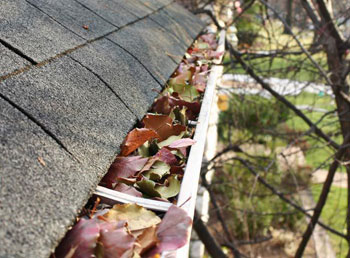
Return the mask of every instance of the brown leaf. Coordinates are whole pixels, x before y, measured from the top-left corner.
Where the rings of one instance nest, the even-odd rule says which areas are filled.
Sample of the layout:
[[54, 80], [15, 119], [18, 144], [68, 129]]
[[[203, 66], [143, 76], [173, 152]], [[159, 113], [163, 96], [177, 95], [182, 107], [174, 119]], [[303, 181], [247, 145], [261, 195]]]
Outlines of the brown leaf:
[[121, 156], [126, 156], [133, 152], [147, 141], [155, 138], [159, 138], [159, 135], [154, 131], [150, 129], [144, 128], [138, 129], [140, 128], [135, 128], [128, 134], [122, 146]]
[[159, 141], [162, 141], [173, 135], [178, 135], [182, 132], [186, 130], [185, 126], [179, 124], [173, 125], [173, 119], [166, 115], [159, 115], [147, 114], [143, 120], [143, 122], [145, 126], [145, 128], [151, 129], [156, 132], [159, 136]]
[[147, 228], [137, 237], [137, 241], [139, 245], [139, 246], [136, 247], [136, 252], [142, 255], [153, 247], [157, 245], [158, 241], [156, 231], [157, 227], [156, 226], [152, 226], [148, 228]]

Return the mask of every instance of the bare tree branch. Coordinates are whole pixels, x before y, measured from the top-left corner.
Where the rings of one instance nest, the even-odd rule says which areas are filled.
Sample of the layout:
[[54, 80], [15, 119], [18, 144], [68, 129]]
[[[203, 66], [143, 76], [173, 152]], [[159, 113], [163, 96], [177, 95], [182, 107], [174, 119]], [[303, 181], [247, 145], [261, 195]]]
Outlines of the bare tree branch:
[[205, 245], [208, 252], [212, 257], [223, 258], [227, 258], [227, 257], [222, 250], [221, 246], [219, 245], [215, 239], [211, 234], [205, 224], [198, 215], [197, 211], [196, 210], [194, 217], [194, 219], [193, 226], [197, 234], [204, 245]]

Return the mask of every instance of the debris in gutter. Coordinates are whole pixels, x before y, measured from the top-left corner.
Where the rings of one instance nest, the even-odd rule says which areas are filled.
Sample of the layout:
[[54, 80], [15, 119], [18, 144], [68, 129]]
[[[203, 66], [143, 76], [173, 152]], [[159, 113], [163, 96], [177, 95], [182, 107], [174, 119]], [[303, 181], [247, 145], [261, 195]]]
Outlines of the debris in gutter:
[[136, 204], [117, 204], [111, 207], [104, 199], [91, 200], [87, 207], [74, 227], [69, 231], [52, 256], [57, 258], [66, 257], [157, 257], [164, 251], [176, 250], [187, 243], [192, 220], [182, 208], [176, 206], [176, 198], [179, 192], [189, 149], [195, 142], [192, 138], [200, 108], [201, 102], [212, 60], [223, 54], [216, 51], [217, 43], [216, 34], [206, 34], [199, 37], [195, 43], [188, 50], [183, 60], [169, 81], [165, 89], [155, 101], [152, 107], [151, 113], [147, 114], [142, 121], [143, 128], [134, 128], [127, 136], [122, 146], [120, 155], [115, 159], [108, 172], [102, 180], [99, 187], [103, 186], [122, 193], [138, 197], [148, 198], [169, 203], [169, 207], [166, 213], [155, 213]]

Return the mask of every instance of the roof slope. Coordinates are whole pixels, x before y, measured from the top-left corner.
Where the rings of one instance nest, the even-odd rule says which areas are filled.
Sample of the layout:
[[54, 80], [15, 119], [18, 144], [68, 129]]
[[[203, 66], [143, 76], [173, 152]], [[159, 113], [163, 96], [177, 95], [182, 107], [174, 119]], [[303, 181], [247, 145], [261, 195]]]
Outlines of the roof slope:
[[147, 111], [164, 84], [176, 68], [187, 48], [204, 26], [198, 19], [172, 1], [163, 0], [1, 0], [0, 7], [0, 194], [0, 257], [47, 257], [63, 236], [119, 151], [119, 147], [126, 134]]

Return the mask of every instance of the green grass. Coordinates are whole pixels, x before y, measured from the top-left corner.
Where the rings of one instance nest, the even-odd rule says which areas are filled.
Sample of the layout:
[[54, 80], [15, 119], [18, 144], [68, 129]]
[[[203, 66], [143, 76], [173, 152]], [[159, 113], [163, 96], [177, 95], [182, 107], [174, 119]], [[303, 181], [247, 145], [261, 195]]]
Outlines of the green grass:
[[[300, 55], [298, 56], [292, 56], [288, 58], [274, 58], [272, 61], [270, 57], [248, 60], [246, 60], [247, 64], [255, 69], [256, 73], [261, 76], [268, 77], [286, 78], [299, 81], [303, 81], [322, 82], [320, 78], [319, 72], [313, 65], [310, 60], [306, 59], [305, 55]], [[243, 69], [239, 64], [235, 68], [226, 70], [225, 73], [243, 74], [247, 73]], [[317, 58], [319, 62], [323, 63], [322, 67], [326, 68], [324, 58]], [[228, 62], [230, 61], [228, 56], [226, 56], [224, 62]]]
[[[322, 212], [321, 217], [322, 221], [328, 225], [341, 232], [346, 234], [346, 222], [345, 224], [347, 205], [347, 189], [333, 186], [329, 195], [325, 206]], [[342, 258], [346, 256], [348, 250], [348, 246], [345, 240], [331, 233], [328, 233], [331, 239], [332, 244], [335, 251], [338, 257]], [[317, 201], [322, 188], [322, 185], [312, 185], [311, 190], [315, 200]]]
[[[314, 168], [318, 167], [321, 164], [332, 155], [333, 155], [334, 151], [330, 148], [322, 144], [324, 143], [318, 142], [315, 138], [308, 137], [307, 140], [311, 148], [306, 152], [304, 153], [308, 165], [312, 166]], [[330, 96], [320, 96], [316, 94], [304, 92], [296, 96], [286, 98], [296, 105], [308, 105], [317, 108], [322, 108], [329, 111], [336, 108], [334, 101]], [[333, 134], [339, 130], [339, 124], [337, 116], [335, 115], [330, 115], [323, 119], [318, 125], [326, 134]], [[309, 126], [299, 117], [293, 114], [290, 119], [286, 122], [287, 126], [295, 130], [300, 131], [305, 131], [309, 130]], [[315, 112], [305, 112], [306, 116], [313, 122], [316, 123], [324, 114], [324, 113], [313, 111]], [[339, 144], [341, 144], [342, 138], [341, 136], [334, 136], [333, 139]]]

